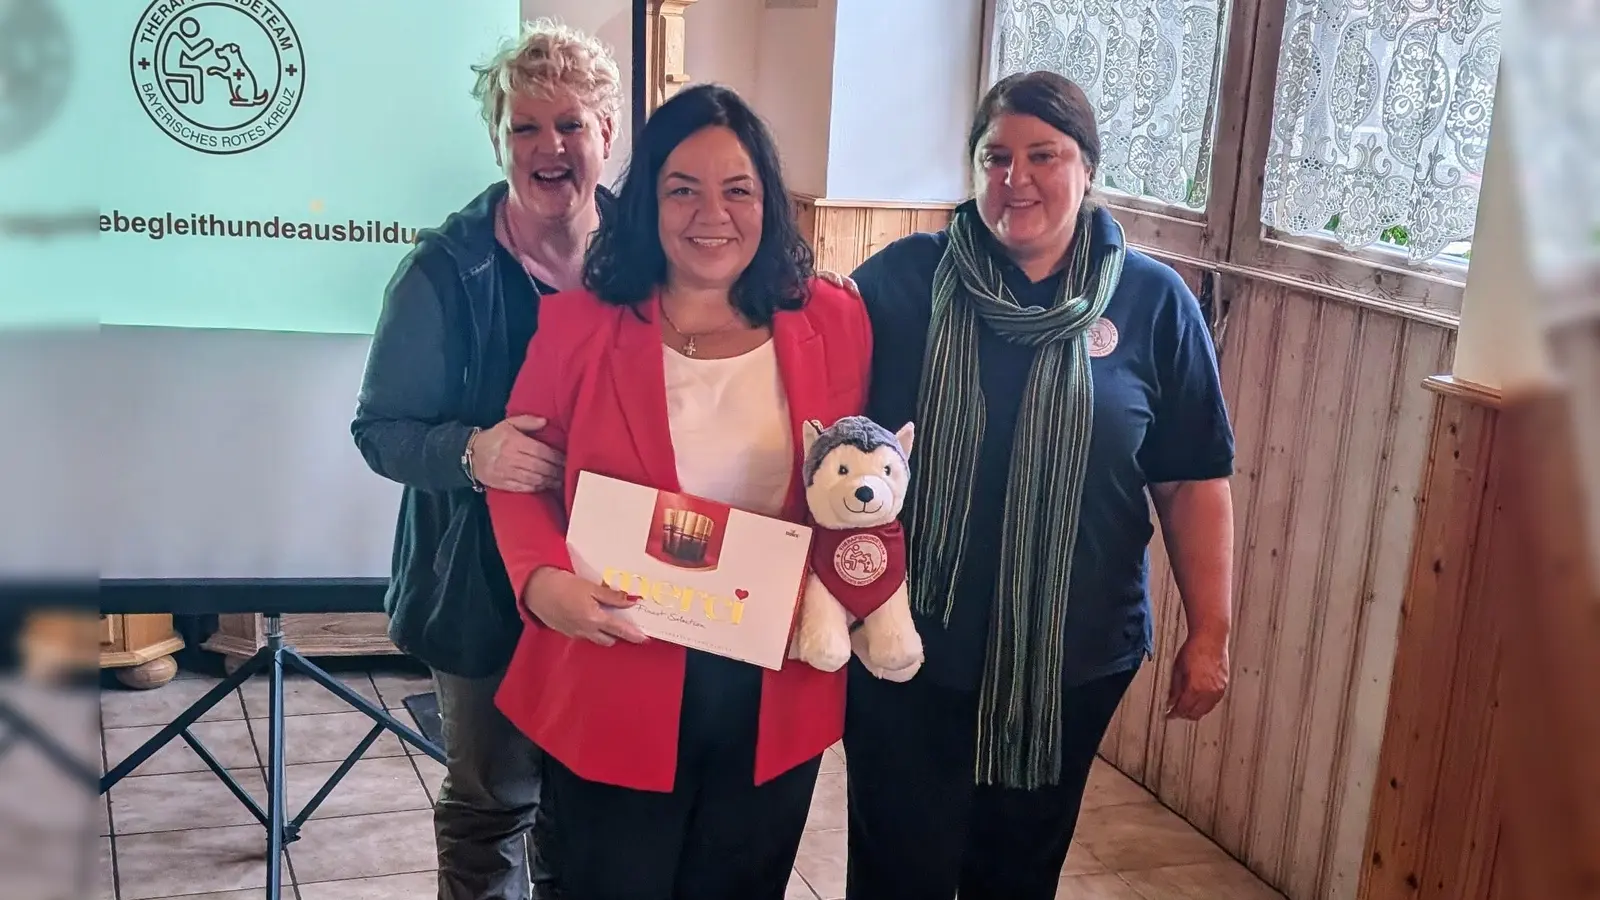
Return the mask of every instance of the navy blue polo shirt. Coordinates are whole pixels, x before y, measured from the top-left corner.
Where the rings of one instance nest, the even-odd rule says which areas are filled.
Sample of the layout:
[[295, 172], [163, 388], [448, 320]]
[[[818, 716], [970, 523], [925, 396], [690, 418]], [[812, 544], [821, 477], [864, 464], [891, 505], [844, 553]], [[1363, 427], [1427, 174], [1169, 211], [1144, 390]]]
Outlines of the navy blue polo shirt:
[[[1147, 549], [1155, 530], [1145, 491], [1151, 483], [1222, 478], [1233, 474], [1234, 442], [1209, 331], [1196, 298], [1172, 268], [1130, 248], [1116, 292], [1103, 316], [1114, 327], [1115, 341], [1109, 352], [1092, 358], [1095, 397], [1092, 434], [1069, 592], [1063, 680], [1070, 687], [1137, 666], [1154, 649]], [[927, 655], [921, 676], [954, 689], [973, 690], [981, 683], [1000, 556], [1001, 524], [1015, 424], [1035, 351], [999, 337], [979, 320], [979, 370], [987, 417], [967, 524], [968, 541], [950, 625], [918, 617]], [[934, 272], [949, 240], [946, 232], [900, 238], [867, 260], [852, 274], [866, 302], [874, 333], [872, 377], [867, 414], [892, 430], [915, 418], [931, 309]], [[1064, 272], [1034, 283], [989, 240], [1012, 294], [1024, 305], [1045, 306], [1052, 304]], [[1118, 239], [1109, 213], [1102, 209], [1091, 220], [1095, 259]], [[914, 444], [911, 460], [914, 479], [919, 453]]]

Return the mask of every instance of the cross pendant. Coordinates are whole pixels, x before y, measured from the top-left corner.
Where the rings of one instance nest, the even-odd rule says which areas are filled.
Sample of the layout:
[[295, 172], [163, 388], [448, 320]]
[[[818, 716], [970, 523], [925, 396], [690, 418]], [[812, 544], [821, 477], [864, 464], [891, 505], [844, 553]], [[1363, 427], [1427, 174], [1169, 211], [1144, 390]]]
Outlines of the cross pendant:
[[686, 340], [683, 350], [683, 354], [688, 357], [694, 357], [696, 354], [696, 341], [694, 337], [690, 336]]

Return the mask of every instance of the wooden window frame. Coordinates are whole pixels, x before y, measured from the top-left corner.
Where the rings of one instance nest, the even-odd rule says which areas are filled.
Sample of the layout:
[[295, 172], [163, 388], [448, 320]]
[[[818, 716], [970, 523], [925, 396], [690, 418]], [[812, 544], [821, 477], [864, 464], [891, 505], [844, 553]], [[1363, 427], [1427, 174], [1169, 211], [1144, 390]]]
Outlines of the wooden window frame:
[[[1230, 19], [1230, 48], [1245, 48], [1245, 52], [1227, 53], [1220, 119], [1236, 126], [1238, 132], [1229, 156], [1237, 187], [1232, 197], [1230, 246], [1225, 260], [1236, 267], [1268, 272], [1325, 293], [1362, 303], [1410, 311], [1427, 318], [1458, 321], [1467, 267], [1431, 262], [1411, 264], [1401, 254], [1373, 246], [1350, 251], [1330, 237], [1285, 235], [1267, 227], [1261, 217], [1265, 168], [1269, 149], [1278, 65], [1288, 0], [1240, 0]], [[1229, 104], [1229, 97], [1243, 98], [1242, 104]]]
[[[1101, 194], [1122, 223], [1130, 243], [1162, 259], [1294, 286], [1304, 290], [1452, 327], [1458, 323], [1467, 268], [1446, 263], [1408, 263], [1401, 254], [1376, 247], [1348, 250], [1330, 237], [1282, 235], [1261, 222], [1261, 209], [1280, 48], [1288, 0], [1231, 0], [1228, 5], [1206, 208], [1202, 212], [1118, 192]], [[998, 0], [984, 0], [983, 46], [978, 91], [980, 98], [991, 83], [993, 38]]]

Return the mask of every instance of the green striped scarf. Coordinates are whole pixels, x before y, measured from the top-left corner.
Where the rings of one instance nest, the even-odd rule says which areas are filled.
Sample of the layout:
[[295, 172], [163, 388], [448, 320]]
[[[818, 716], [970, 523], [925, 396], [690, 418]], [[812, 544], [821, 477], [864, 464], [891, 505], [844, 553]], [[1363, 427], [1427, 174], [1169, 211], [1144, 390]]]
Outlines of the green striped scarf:
[[931, 321], [918, 405], [919, 466], [908, 516], [915, 610], [948, 626], [967, 543], [967, 517], [985, 424], [985, 403], [979, 380], [978, 339], [980, 320], [1009, 342], [1037, 350], [1020, 405], [1006, 491], [1000, 561], [980, 697], [976, 782], [1028, 789], [1058, 782], [1061, 756], [1061, 681], [1066, 607], [1093, 416], [1093, 382], [1084, 332], [1104, 311], [1119, 282], [1125, 253], [1120, 237], [1099, 254], [1098, 272], [1091, 265], [1092, 211], [1082, 210], [1063, 286], [1050, 309], [1021, 307], [1001, 279], [1001, 264], [984, 244], [985, 228], [969, 202], [958, 209], [948, 229], [949, 244], [935, 272]]

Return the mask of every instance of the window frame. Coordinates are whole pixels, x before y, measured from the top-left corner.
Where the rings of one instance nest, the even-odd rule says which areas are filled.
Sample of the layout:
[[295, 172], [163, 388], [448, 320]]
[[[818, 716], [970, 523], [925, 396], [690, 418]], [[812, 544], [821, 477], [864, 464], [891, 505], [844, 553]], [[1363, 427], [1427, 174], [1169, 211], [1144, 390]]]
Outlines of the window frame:
[[[1271, 271], [1336, 294], [1350, 294], [1417, 309], [1421, 313], [1459, 317], [1467, 268], [1435, 262], [1409, 263], [1401, 254], [1374, 246], [1348, 250], [1331, 237], [1286, 234], [1266, 226], [1261, 216], [1266, 161], [1268, 157], [1280, 51], [1289, 0], [1243, 0], [1256, 8], [1252, 17], [1240, 16], [1230, 31], [1249, 30], [1250, 53], [1235, 60], [1243, 77], [1233, 85], [1239, 92], [1223, 91], [1223, 105], [1229, 97], [1240, 97], [1241, 141], [1234, 162], [1235, 174], [1252, 173], [1251, 179], [1239, 178], [1230, 219], [1232, 234], [1228, 261], [1238, 266]], [[1230, 119], [1230, 112], [1223, 112], [1221, 118]]]
[[[1160, 257], [1295, 285], [1309, 291], [1451, 324], [1458, 321], [1468, 267], [1435, 261], [1411, 264], [1402, 254], [1371, 246], [1350, 251], [1330, 236], [1283, 234], [1262, 223], [1261, 210], [1279, 58], [1288, 0], [1228, 0], [1206, 209], [1198, 211], [1120, 192], [1102, 191], [1101, 196], [1122, 223], [1131, 243]], [[984, 0], [979, 99], [992, 83], [994, 30], [1000, 0]]]

